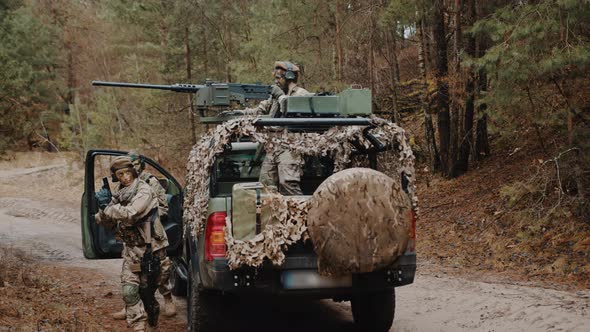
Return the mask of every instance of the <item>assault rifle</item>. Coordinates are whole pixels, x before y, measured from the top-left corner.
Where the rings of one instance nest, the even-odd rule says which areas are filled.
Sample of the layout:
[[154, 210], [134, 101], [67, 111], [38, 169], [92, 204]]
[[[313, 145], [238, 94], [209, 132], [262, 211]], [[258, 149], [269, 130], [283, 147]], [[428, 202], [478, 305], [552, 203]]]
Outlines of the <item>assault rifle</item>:
[[159, 309], [159, 304], [155, 297], [155, 292], [158, 287], [158, 280], [160, 273], [160, 258], [152, 252], [151, 239], [151, 233], [153, 225], [154, 216], [157, 212], [157, 208], [156, 208], [148, 215], [148, 221], [144, 223], [144, 232], [147, 240], [146, 249], [141, 259], [140, 265], [141, 269], [140, 284], [140, 297], [143, 303], [145, 311], [146, 311], [148, 324], [153, 327], [156, 327], [158, 323]]
[[253, 100], [264, 100], [270, 97], [271, 86], [260, 84], [220, 83], [207, 80], [204, 85], [184, 84], [162, 85], [113, 82], [97, 81], [93, 81], [91, 85], [99, 86], [151, 89], [164, 90], [183, 93], [195, 93], [196, 96], [195, 103], [196, 108], [199, 112], [201, 117], [205, 116], [205, 111], [210, 110], [224, 111], [230, 109], [230, 107], [237, 104], [241, 107], [248, 106], [248, 103]]

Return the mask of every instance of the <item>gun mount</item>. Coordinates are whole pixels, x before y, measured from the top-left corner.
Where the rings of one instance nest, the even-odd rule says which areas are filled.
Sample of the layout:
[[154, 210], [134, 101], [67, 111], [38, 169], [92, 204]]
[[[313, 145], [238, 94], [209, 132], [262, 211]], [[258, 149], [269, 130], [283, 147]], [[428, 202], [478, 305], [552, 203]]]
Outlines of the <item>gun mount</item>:
[[201, 117], [205, 117], [205, 111], [209, 110], [218, 111], [230, 110], [234, 106], [239, 106], [243, 107], [247, 106], [249, 102], [257, 100], [264, 100], [270, 98], [270, 85], [256, 84], [230, 83], [220, 83], [207, 80], [204, 85], [184, 84], [163, 85], [131, 83], [98, 81], [93, 81], [92, 86], [99, 86], [149, 89], [164, 90], [183, 93], [196, 93], [195, 105]]

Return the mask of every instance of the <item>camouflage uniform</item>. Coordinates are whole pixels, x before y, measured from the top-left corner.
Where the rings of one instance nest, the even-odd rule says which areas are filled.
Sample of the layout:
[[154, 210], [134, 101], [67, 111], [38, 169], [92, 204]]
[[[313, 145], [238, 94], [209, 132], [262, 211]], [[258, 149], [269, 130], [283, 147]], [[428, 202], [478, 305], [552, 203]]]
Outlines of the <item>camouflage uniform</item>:
[[160, 217], [167, 216], [168, 210], [168, 204], [167, 202], [165, 188], [162, 186], [157, 177], [148, 172], [144, 170], [145, 168], [145, 164], [141, 155], [135, 150], [131, 150], [128, 155], [131, 159], [133, 166], [138, 174], [140, 179], [149, 184], [152, 189], [155, 193], [158, 200], [158, 208]]
[[[146, 240], [143, 228], [144, 223], [152, 218], [153, 222], [153, 228], [151, 241], [152, 249], [156, 255], [160, 255], [161, 263], [161, 271], [160, 280], [167, 280], [172, 266], [171, 262], [166, 255], [165, 249], [168, 245], [168, 239], [159, 218], [158, 209], [158, 201], [155, 194], [148, 184], [137, 178], [127, 187], [119, 186], [115, 192], [111, 201], [107, 207], [96, 215], [96, 222], [114, 230], [117, 239], [124, 241], [123, 262], [121, 278], [123, 298], [126, 305], [126, 318], [128, 325], [133, 327], [137, 331], [143, 331], [147, 317], [141, 300], [139, 296], [140, 272], [139, 264], [145, 249]], [[162, 293], [162, 284], [159, 289]]]
[[[139, 175], [139, 179], [142, 180], [148, 184], [156, 195], [158, 202], [158, 211], [161, 218], [167, 216], [169, 207], [166, 197], [166, 191], [156, 176], [144, 170], [145, 166], [141, 158], [142, 158], [136, 150], [132, 150], [128, 154], [132, 161], [134, 168]], [[164, 316], [172, 316], [176, 314], [176, 311], [171, 292], [171, 285], [169, 281], [169, 273], [161, 275], [159, 291], [164, 298], [165, 302]], [[115, 319], [123, 319], [124, 308], [122, 311], [114, 314]]]
[[156, 195], [158, 202], [158, 210], [160, 217], [167, 216], [168, 210], [168, 205], [166, 197], [166, 193], [160, 182], [157, 177], [146, 171], [142, 171], [139, 175], [139, 179], [140, 179], [147, 183], [152, 189]]
[[[303, 195], [300, 186], [301, 166], [303, 162], [301, 157], [289, 150], [282, 150], [278, 149], [266, 156], [261, 167], [260, 174], [260, 182], [267, 186], [273, 186], [277, 187], [280, 193], [286, 195]], [[295, 81], [289, 81], [288, 84], [286, 94], [278, 96], [275, 92], [268, 100], [263, 101], [253, 109], [246, 110], [251, 114], [253, 110], [257, 114], [270, 114], [271, 117], [276, 117], [285, 116], [286, 98], [292, 96], [308, 96], [312, 94], [306, 90], [298, 86]], [[286, 62], [277, 62], [275, 65], [275, 71], [280, 70], [284, 71]], [[295, 65], [291, 65], [293, 71], [299, 72], [299, 68]], [[282, 113], [277, 116], [277, 112]]]

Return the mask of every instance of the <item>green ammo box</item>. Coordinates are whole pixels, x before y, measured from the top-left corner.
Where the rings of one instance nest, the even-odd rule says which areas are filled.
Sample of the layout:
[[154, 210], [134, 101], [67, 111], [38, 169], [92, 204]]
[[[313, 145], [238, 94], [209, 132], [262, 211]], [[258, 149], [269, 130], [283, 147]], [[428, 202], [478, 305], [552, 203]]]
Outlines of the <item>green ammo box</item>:
[[372, 114], [371, 91], [368, 89], [347, 89], [339, 93], [340, 101], [339, 106], [340, 114], [343, 116], [366, 116]]
[[287, 98], [287, 112], [288, 116], [305, 117], [320, 115], [320, 116], [335, 115], [339, 114], [338, 108], [339, 100], [339, 96], [295, 96]]
[[371, 114], [372, 105], [371, 104], [371, 91], [367, 89], [346, 89], [337, 95], [327, 96], [295, 96], [287, 98], [287, 114], [291, 117], [336, 116], [348, 117], [349, 116], [366, 116]]

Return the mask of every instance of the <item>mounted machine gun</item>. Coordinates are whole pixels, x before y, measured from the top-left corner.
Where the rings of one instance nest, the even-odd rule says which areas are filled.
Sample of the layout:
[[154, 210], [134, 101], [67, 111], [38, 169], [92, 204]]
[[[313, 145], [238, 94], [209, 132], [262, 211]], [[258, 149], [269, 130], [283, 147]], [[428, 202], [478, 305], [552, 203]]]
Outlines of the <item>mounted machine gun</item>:
[[269, 99], [270, 95], [271, 85], [255, 84], [231, 83], [220, 83], [207, 80], [204, 85], [184, 84], [162, 85], [129, 83], [98, 81], [92, 81], [92, 86], [101, 86], [165, 90], [183, 93], [195, 93], [195, 103], [196, 109], [199, 113], [201, 122], [209, 122], [205, 116], [207, 111], [213, 111], [218, 112], [230, 110], [235, 107], [246, 107], [252, 101]]

